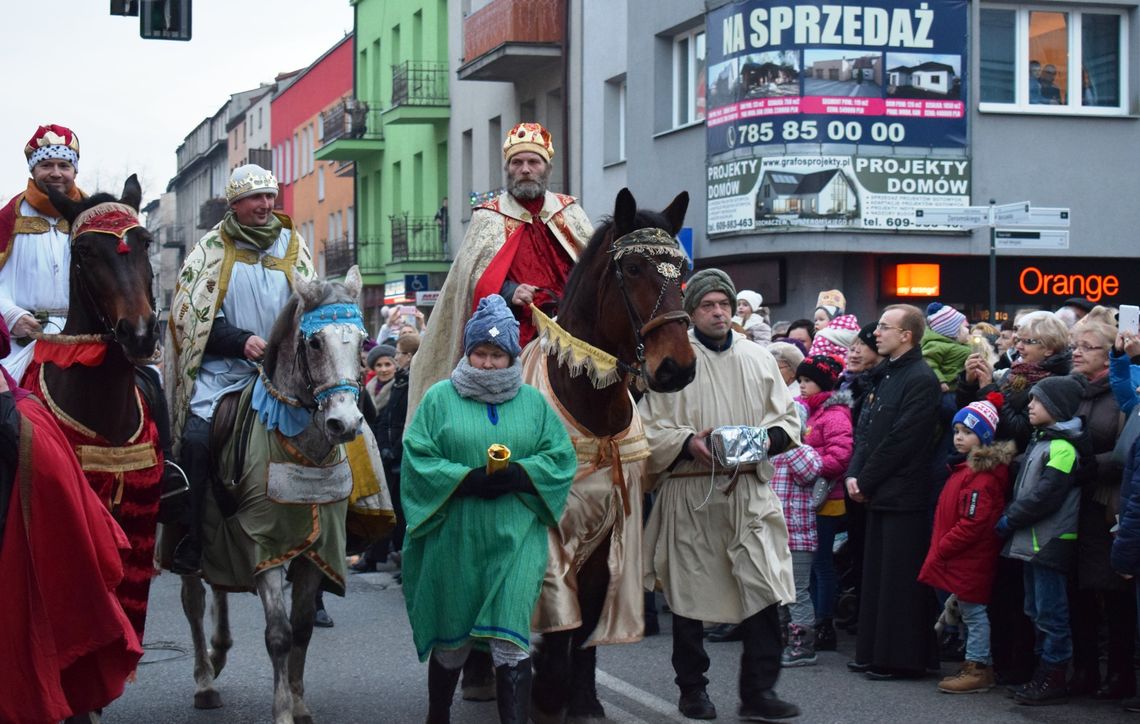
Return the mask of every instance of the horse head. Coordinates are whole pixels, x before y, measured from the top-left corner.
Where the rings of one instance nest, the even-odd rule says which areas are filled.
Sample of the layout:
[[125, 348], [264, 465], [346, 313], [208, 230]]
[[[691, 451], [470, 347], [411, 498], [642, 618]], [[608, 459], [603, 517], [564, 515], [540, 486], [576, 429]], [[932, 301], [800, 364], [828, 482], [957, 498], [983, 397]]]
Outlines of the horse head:
[[[640, 368], [640, 373], [650, 389], [665, 392], [680, 390], [694, 379], [696, 361], [687, 333], [689, 317], [683, 310], [681, 284], [685, 256], [674, 237], [682, 226], [689, 199], [687, 192], [682, 191], [661, 213], [639, 209], [629, 189], [622, 189], [617, 196], [613, 217], [600, 224], [567, 283], [565, 300], [559, 316], [583, 317], [598, 321], [588, 335], [599, 347], [614, 354], [618, 359]], [[582, 294], [587, 279], [597, 280], [596, 295]], [[597, 305], [588, 313], [583, 314], [582, 304]]]
[[277, 319], [266, 348], [264, 371], [275, 387], [288, 394], [313, 411], [313, 422], [331, 445], [351, 442], [360, 431], [364, 419], [357, 404], [361, 388], [361, 349], [366, 335], [361, 312], [356, 302], [362, 288], [362, 279], [358, 267], [354, 265], [348, 272], [343, 283], [294, 276], [294, 294]]
[[47, 190], [51, 202], [71, 226], [69, 301], [68, 320], [63, 331], [69, 334], [100, 334], [119, 343], [127, 357], [137, 361], [154, 357], [159, 339], [159, 325], [153, 297], [153, 273], [149, 257], [151, 235], [138, 221], [142, 192], [136, 174], [126, 180], [120, 199], [104, 192], [78, 201], [72, 201], [52, 187]]

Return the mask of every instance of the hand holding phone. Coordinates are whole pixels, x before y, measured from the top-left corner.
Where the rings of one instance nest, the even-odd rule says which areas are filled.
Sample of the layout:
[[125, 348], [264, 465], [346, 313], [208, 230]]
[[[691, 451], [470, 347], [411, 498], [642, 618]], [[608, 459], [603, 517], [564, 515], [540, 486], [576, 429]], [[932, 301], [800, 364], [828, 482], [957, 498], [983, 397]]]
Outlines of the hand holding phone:
[[1119, 309], [1119, 331], [1123, 334], [1135, 335], [1140, 334], [1140, 306], [1132, 305], [1121, 305]]

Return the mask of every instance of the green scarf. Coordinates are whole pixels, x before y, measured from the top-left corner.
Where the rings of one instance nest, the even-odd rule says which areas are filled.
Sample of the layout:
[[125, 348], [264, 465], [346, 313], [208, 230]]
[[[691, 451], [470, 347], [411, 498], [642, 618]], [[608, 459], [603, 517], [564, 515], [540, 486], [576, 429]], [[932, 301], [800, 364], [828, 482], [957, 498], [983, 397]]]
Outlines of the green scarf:
[[283, 225], [280, 219], [274, 214], [267, 225], [259, 227], [251, 227], [241, 224], [237, 219], [233, 211], [229, 209], [222, 220], [221, 228], [222, 232], [231, 239], [235, 241], [239, 240], [247, 242], [262, 251], [268, 250], [280, 235]]

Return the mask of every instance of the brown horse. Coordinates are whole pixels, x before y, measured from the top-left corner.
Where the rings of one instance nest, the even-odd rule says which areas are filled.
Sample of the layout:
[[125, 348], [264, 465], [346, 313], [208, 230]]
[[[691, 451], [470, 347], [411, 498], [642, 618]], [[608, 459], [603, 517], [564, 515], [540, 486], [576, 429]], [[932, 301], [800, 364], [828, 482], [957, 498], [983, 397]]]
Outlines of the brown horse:
[[136, 390], [136, 365], [156, 356], [159, 329], [152, 291], [153, 274], [148, 255], [152, 237], [137, 219], [142, 192], [135, 174], [127, 179], [120, 198], [101, 193], [74, 203], [53, 189], [48, 193], [53, 205], [71, 225], [68, 317], [61, 334], [39, 336], [36, 360], [26, 372], [23, 384], [44, 400], [75, 450], [90, 484], [106, 503], [127, 536], [132, 548], [123, 554], [124, 578], [115, 592], [142, 642], [150, 582], [163, 461], [156, 428], [145, 401]]
[[[693, 380], [696, 358], [687, 337], [689, 316], [682, 311], [681, 275], [683, 261], [674, 237], [681, 228], [688, 203], [688, 194], [682, 191], [662, 213], [639, 210], [632, 194], [625, 188], [617, 196], [613, 217], [599, 226], [568, 280], [556, 322], [570, 335], [617, 358], [621, 383], [598, 387], [589, 375], [577, 374], [554, 355], [545, 360], [550, 389], [557, 404], [595, 440], [607, 440], [628, 430], [637, 413], [628, 386], [637, 379], [651, 390], [662, 392], [677, 391]], [[590, 643], [605, 609], [610, 588], [610, 545], [614, 523], [607, 529], [592, 532], [598, 541], [591, 552], [585, 543], [575, 549], [580, 553], [568, 578], [575, 578], [580, 626], [546, 631], [534, 654], [533, 714], [536, 721], [559, 721], [565, 713], [571, 719], [605, 718], [595, 690], [596, 649]], [[625, 513], [623, 525], [640, 527], [640, 480], [629, 481]], [[639, 617], [634, 638], [640, 638], [643, 621], [643, 599], [640, 595], [640, 564], [621, 575], [637, 577], [637, 600], [623, 602], [622, 609]], [[553, 558], [559, 537], [567, 535], [566, 524], [578, 497], [572, 492], [561, 531], [551, 536]], [[647, 235], [630, 235], [637, 229], [651, 230]], [[542, 594], [547, 597], [550, 573]]]

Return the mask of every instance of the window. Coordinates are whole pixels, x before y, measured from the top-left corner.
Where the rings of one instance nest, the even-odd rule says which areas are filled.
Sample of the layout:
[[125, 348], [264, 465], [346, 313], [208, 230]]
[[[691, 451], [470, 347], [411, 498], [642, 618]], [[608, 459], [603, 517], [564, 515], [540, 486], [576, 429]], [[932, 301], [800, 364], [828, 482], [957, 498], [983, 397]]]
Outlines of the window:
[[626, 93], [627, 85], [625, 74], [605, 81], [604, 92], [604, 116], [605, 120], [603, 165], [617, 163], [625, 160]]
[[1126, 106], [1128, 17], [1123, 11], [1095, 8], [1044, 8], [995, 6], [981, 9], [980, 56], [980, 109], [984, 111], [1013, 111], [1031, 113], [1061, 113], [1091, 115], [1121, 115], [1127, 112]]
[[675, 36], [673, 42], [673, 127], [679, 127], [705, 119], [705, 87], [706, 35], [703, 27]]
[[323, 165], [317, 169], [317, 201], [323, 201], [325, 197], [325, 169]]
[[323, 140], [324, 134], [324, 129], [323, 114], [318, 114], [316, 121], [316, 136], [318, 141]]

